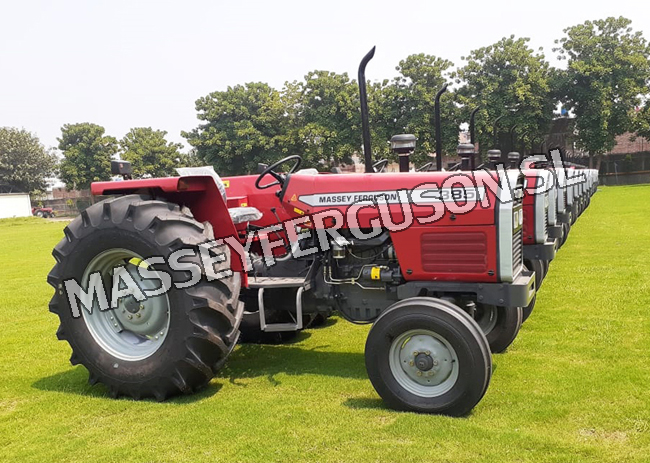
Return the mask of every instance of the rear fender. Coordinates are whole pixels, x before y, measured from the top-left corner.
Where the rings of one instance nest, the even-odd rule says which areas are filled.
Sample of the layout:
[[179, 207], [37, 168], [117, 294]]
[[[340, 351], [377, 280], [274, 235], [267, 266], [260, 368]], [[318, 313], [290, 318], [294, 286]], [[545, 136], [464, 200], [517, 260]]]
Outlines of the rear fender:
[[[166, 200], [189, 208], [197, 221], [202, 222], [208, 221], [212, 226], [216, 240], [231, 236], [238, 237], [237, 231], [231, 219], [226, 203], [213, 179], [207, 176], [189, 176], [187, 177], [176, 177], [158, 178], [113, 182], [99, 182], [91, 184], [91, 194], [96, 195], [109, 195], [142, 194]], [[243, 272], [244, 265], [238, 253], [231, 246], [232, 266], [233, 271]]]

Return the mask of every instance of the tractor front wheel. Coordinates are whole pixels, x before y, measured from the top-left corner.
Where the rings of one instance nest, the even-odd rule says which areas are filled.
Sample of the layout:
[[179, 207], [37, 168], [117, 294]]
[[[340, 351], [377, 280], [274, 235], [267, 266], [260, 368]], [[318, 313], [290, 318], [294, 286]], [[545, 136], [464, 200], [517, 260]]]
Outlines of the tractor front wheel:
[[565, 243], [568, 238], [569, 233], [571, 229], [571, 224], [569, 223], [563, 223], [562, 226], [563, 233], [562, 236], [560, 243], [560, 247], [562, 247]]
[[543, 261], [538, 259], [533, 259], [529, 260], [527, 258], [524, 263], [525, 267], [529, 270], [534, 271], [535, 275], [535, 288], [538, 292], [543, 282], [545, 274]]
[[394, 409], [459, 416], [465, 415], [481, 400], [487, 389], [491, 377], [492, 363], [488, 342], [475, 321], [458, 307], [446, 301], [425, 297], [416, 297], [397, 302], [382, 313], [370, 330], [365, 347], [366, 366], [369, 378], [377, 392], [390, 407]]
[[535, 294], [532, 299], [528, 306], [524, 307], [522, 311], [522, 323], [526, 321], [529, 316], [531, 315], [536, 303], [536, 294]]
[[516, 337], [523, 321], [523, 311], [521, 307], [500, 307], [492, 305], [478, 304], [476, 309], [475, 320], [485, 335], [489, 344], [492, 353], [503, 353], [512, 343]]

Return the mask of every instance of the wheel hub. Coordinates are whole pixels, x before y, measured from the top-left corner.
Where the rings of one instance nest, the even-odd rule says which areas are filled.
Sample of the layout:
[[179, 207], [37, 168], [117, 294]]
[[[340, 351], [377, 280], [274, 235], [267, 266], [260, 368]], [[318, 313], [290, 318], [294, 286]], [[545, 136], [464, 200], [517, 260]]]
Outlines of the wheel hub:
[[[133, 295], [118, 298], [118, 305], [114, 312], [117, 319], [123, 328], [136, 334], [149, 337], [155, 340], [164, 334], [167, 317], [166, 305], [161, 303], [163, 301], [159, 295], [139, 302]], [[155, 284], [151, 284], [152, 280], [143, 280], [139, 275], [137, 271], [137, 267], [133, 265], [128, 265], [127, 270], [138, 286], [143, 290], [151, 290], [155, 289]]]
[[138, 303], [136, 299], [132, 296], [125, 298], [119, 298], [119, 306], [132, 314], [138, 313], [143, 307], [142, 305]]
[[431, 369], [434, 365], [434, 361], [431, 356], [424, 353], [419, 353], [415, 358], [415, 366], [421, 371], [427, 371]]
[[[101, 311], [94, 300], [92, 311], [83, 310], [82, 315], [91, 334], [98, 344], [106, 351], [117, 358], [130, 361], [140, 360], [148, 357], [158, 350], [166, 338], [170, 322], [170, 305], [166, 294], [149, 297], [139, 302], [132, 293], [119, 298], [115, 309]], [[82, 283], [87, 286], [90, 273], [100, 272], [107, 289], [111, 287], [114, 269], [124, 266], [134, 282], [144, 294], [151, 294], [159, 289], [159, 282], [155, 278], [143, 279], [138, 272], [138, 267], [143, 265], [143, 258], [131, 251], [119, 247], [105, 251], [94, 257], [88, 265], [82, 278]], [[149, 267], [149, 271], [156, 271]], [[107, 294], [110, 301], [111, 295]]]
[[455, 360], [454, 356], [448, 347], [443, 342], [432, 335], [424, 334], [416, 334], [403, 340], [399, 354], [399, 365], [408, 378], [420, 385], [425, 386], [437, 386], [443, 383], [451, 377]]

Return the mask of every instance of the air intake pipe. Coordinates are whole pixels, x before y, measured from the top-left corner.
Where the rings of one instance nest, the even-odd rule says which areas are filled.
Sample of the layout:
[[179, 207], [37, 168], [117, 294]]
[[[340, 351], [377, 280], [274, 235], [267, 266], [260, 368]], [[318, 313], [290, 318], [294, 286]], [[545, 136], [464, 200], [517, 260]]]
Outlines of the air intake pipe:
[[509, 163], [510, 167], [510, 168], [515, 169], [519, 168], [520, 158], [520, 153], [515, 151], [512, 151], [507, 154]]
[[475, 153], [473, 144], [459, 144], [457, 148], [457, 154], [461, 159], [461, 163], [460, 170], [467, 171], [474, 170], [474, 157]]
[[412, 134], [399, 134], [393, 136], [390, 141], [390, 149], [399, 156], [399, 168], [400, 172], [409, 172], [410, 168], [409, 158], [416, 146], [416, 137]]

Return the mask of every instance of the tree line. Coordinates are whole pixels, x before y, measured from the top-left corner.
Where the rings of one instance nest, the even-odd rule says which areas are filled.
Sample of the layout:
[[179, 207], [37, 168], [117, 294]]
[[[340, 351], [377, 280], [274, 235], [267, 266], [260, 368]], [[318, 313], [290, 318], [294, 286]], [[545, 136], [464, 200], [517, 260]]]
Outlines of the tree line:
[[[511, 149], [532, 148], [540, 144], [559, 108], [573, 116], [577, 147], [596, 159], [613, 148], [617, 136], [629, 131], [650, 138], [650, 105], [647, 100], [650, 77], [650, 47], [640, 31], [633, 31], [630, 19], [612, 17], [568, 27], [552, 51], [565, 65], [558, 69], [549, 64], [542, 49], [532, 50], [529, 39], [511, 36], [470, 52], [459, 67], [447, 59], [422, 53], [411, 55], [398, 63], [395, 78], [367, 83], [374, 159], [392, 158], [387, 141], [396, 133], [413, 133], [419, 141], [412, 159], [415, 164], [424, 164], [435, 149], [434, 97], [444, 84], [452, 84], [441, 100], [443, 154], [455, 154], [459, 130], [476, 108], [476, 140], [483, 151], [496, 147]], [[324, 170], [349, 162], [355, 153], [361, 154], [361, 123], [357, 82], [346, 74], [319, 70], [308, 73], [302, 81], [286, 82], [280, 91], [263, 82], [246, 83], [211, 93], [195, 101], [199, 126], [182, 134], [193, 149], [184, 154], [180, 144], [166, 142], [166, 132], [149, 128], [134, 128], [120, 140], [105, 134], [104, 127], [89, 123], [63, 125], [58, 147], [64, 156], [59, 165], [30, 132], [10, 128], [0, 129], [0, 184], [14, 184], [28, 192], [43, 186], [31, 171], [49, 175], [56, 171], [69, 188], [87, 188], [92, 181], [110, 179], [110, 159], [118, 153], [132, 163], [135, 176], [173, 176], [175, 167], [200, 164], [213, 165], [223, 176], [255, 172], [258, 163], [269, 163], [289, 155], [300, 154], [307, 165]], [[22, 155], [16, 155], [19, 144], [24, 146]]]
[[36, 135], [24, 129], [0, 127], [0, 192], [28, 192], [38, 194], [46, 189], [46, 179], [57, 176], [65, 183], [68, 189], [87, 189], [92, 182], [111, 180], [110, 161], [118, 157], [131, 162], [134, 177], [175, 176], [175, 167], [199, 165], [194, 151], [184, 152], [181, 144], [166, 141], [167, 132], [146, 127], [133, 128], [120, 140], [106, 134], [104, 127], [91, 123], [64, 124], [57, 145], [63, 156], [60, 160], [53, 150], [46, 149], [40, 142]]
[[[650, 78], [650, 47], [640, 31], [633, 31], [629, 18], [610, 18], [587, 22], [567, 28], [552, 50], [565, 65], [561, 68], [551, 67], [541, 48], [533, 51], [527, 38], [506, 37], [491, 45], [471, 51], [456, 69], [451, 61], [433, 55], [414, 54], [399, 62], [396, 78], [368, 83], [368, 93], [373, 155], [377, 160], [391, 157], [387, 142], [394, 133], [413, 133], [419, 140], [412, 160], [422, 165], [435, 150], [434, 97], [446, 82], [454, 89], [441, 96], [442, 154], [455, 154], [459, 130], [476, 108], [475, 124], [476, 140], [483, 151], [494, 148], [534, 150], [542, 142], [559, 107], [573, 118], [577, 147], [589, 153], [591, 160], [611, 150], [618, 135], [629, 132], [650, 136], [650, 106], [647, 101]], [[287, 82], [280, 91], [264, 83], [250, 83], [211, 93], [195, 102], [200, 125], [183, 135], [195, 149], [199, 159], [226, 174], [252, 172], [259, 161], [267, 163], [287, 155], [300, 154], [311, 166], [324, 168], [349, 162], [352, 155], [361, 151], [361, 133], [357, 83], [345, 73], [315, 71], [307, 74], [302, 82]]]

